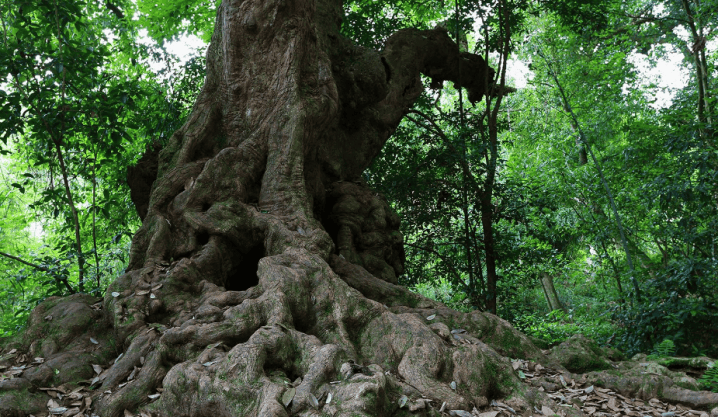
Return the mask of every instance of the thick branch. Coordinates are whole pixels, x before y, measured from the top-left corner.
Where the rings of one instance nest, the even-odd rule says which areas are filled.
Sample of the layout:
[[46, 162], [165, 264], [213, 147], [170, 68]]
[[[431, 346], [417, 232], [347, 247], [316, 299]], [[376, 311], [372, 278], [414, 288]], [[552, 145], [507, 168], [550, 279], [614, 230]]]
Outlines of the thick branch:
[[122, 19], [125, 17], [121, 9], [108, 1], [106, 4], [107, 9], [108, 9], [120, 19]]
[[[351, 52], [341, 49], [331, 58], [336, 70], [334, 74], [343, 108], [340, 125], [341, 135], [333, 137], [327, 148], [325, 160], [332, 161], [341, 160], [342, 171], [326, 173], [349, 179], [356, 178], [366, 169], [424, 90], [421, 75], [429, 76], [432, 88], [439, 88], [444, 81], [452, 81], [457, 88], [466, 88], [470, 102], [477, 102], [486, 94], [485, 77], [493, 79], [494, 71], [481, 56], [468, 53], [462, 53], [443, 27], [430, 30], [405, 29], [397, 32], [387, 40], [385, 49], [380, 53], [352, 46], [346, 46]], [[355, 64], [343, 66], [348, 54], [355, 60]], [[352, 54], [360, 55], [355, 59]]]

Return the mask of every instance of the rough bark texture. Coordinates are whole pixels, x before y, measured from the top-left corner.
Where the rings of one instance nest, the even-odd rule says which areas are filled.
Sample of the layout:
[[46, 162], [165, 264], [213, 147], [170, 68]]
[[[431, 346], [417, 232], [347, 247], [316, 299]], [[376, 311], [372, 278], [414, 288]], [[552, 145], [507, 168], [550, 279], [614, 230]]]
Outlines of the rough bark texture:
[[148, 210], [152, 184], [157, 177], [158, 167], [158, 157], [161, 147], [159, 144], [155, 143], [148, 147], [136, 165], [128, 167], [127, 172], [127, 182], [130, 187], [130, 196], [133, 203], [141, 220], [145, 218]]
[[[472, 410], [498, 398], [521, 413], [552, 402], [542, 393], [520, 383], [507, 357], [519, 357], [563, 370], [506, 322], [488, 313], [459, 313], [394, 285], [404, 266], [399, 220], [383, 199], [358, 180], [422, 90], [421, 73], [438, 83], [448, 79], [467, 88], [471, 100], [480, 100], [487, 67], [480, 57], [460, 52], [444, 30], [402, 30], [389, 38], [382, 52], [355, 46], [339, 34], [341, 3], [328, 0], [224, 1], [219, 10], [208, 56], [207, 80], [190, 117], [159, 155], [158, 178], [153, 184], [143, 225], [134, 238], [128, 272], [112, 283], [103, 301], [80, 295], [46, 301], [33, 312], [28, 331], [9, 344], [0, 360], [18, 364], [40, 355], [45, 360], [13, 374], [17, 377], [0, 383], [0, 416], [46, 415], [47, 395], [37, 389], [51, 384], [61, 390], [87, 379], [93, 384], [92, 403], [82, 407], [101, 416], [118, 417], [127, 412], [143, 415], [204, 417], [313, 415], [380, 416], [410, 414], [438, 415], [443, 402], [446, 410]], [[137, 181], [147, 185], [147, 176], [135, 171]], [[580, 415], [579, 411], [564, 409], [563, 415]]]

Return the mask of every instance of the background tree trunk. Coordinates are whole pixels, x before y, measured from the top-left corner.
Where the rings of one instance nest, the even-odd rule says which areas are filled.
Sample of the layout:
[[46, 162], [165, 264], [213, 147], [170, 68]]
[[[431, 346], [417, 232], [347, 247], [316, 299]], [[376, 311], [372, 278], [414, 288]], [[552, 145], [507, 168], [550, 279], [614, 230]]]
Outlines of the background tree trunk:
[[552, 276], [547, 273], [541, 273], [541, 281], [542, 287], [548, 306], [551, 311], [560, 310], [566, 313], [566, 309], [561, 303], [558, 297], [557, 292], [555, 288]]

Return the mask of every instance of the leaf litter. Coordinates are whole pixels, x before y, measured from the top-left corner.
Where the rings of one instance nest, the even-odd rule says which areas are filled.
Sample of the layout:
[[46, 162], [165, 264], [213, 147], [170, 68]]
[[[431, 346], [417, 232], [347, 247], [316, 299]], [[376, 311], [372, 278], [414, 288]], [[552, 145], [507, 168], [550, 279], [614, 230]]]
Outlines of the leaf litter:
[[[690, 409], [680, 404], [672, 404], [653, 398], [647, 401], [625, 397], [609, 389], [598, 387], [566, 376], [557, 371], [529, 361], [519, 360], [512, 360], [512, 369], [520, 375], [523, 382], [536, 387], [547, 394], [556, 404], [554, 409], [542, 404], [541, 410], [535, 407], [533, 416], [561, 414], [561, 408], [570, 407], [580, 410], [585, 414], [592, 417], [710, 417], [709, 412]], [[48, 396], [47, 408], [49, 416], [76, 417], [97, 417], [92, 411], [92, 386], [104, 380], [109, 369], [97, 364], [92, 365], [95, 376], [92, 380], [80, 382], [78, 386], [74, 388], [64, 385], [57, 387], [40, 387], [39, 391], [45, 392]], [[439, 414], [461, 417], [506, 417], [522, 415], [509, 406], [493, 399], [490, 405], [481, 410], [446, 410], [446, 403], [443, 401]], [[17, 378], [26, 370], [43, 364], [44, 358], [38, 357], [30, 358], [14, 349], [0, 356], [6, 359], [14, 357], [14, 366], [0, 366], [0, 380]], [[425, 398], [413, 399], [403, 396], [397, 403], [401, 409], [411, 403], [410, 411], [413, 412], [430, 406], [433, 401]], [[287, 408], [294, 400], [296, 389], [291, 386], [282, 397], [282, 401]], [[141, 368], [134, 367], [127, 379], [120, 387], [124, 386], [133, 380]], [[146, 411], [140, 411], [137, 415], [125, 410], [125, 417], [152, 417]], [[312, 394], [308, 399], [312, 407], [319, 408], [320, 400]], [[158, 388], [157, 393], [148, 395], [148, 401], [156, 401], [161, 395], [162, 389]], [[361, 371], [360, 366], [351, 363], [351, 371]], [[332, 402], [332, 394], [328, 393], [325, 404]], [[456, 329], [452, 334], [461, 334], [463, 329]], [[453, 380], [450, 388], [456, 389]], [[299, 379], [292, 385], [298, 385]], [[120, 360], [121, 354], [115, 361]]]

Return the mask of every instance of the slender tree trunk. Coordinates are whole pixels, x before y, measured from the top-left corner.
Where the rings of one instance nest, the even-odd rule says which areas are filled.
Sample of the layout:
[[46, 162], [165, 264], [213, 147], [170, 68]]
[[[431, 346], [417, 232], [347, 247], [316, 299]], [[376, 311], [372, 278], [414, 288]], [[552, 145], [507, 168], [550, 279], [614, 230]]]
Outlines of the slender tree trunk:
[[96, 217], [97, 208], [96, 187], [97, 183], [96, 179], [97, 159], [97, 150], [95, 150], [93, 160], [92, 194], [92, 229], [93, 249], [95, 261], [96, 287], [99, 291], [101, 285], [100, 278], [100, 273], [99, 256], [97, 246], [97, 239], [96, 234], [97, 230]]
[[491, 201], [492, 196], [485, 191], [482, 193], [481, 210], [481, 215], [484, 238], [485, 264], [486, 266], [486, 310], [491, 313], [496, 314], [497, 310], [497, 286], [496, 257], [496, 253], [494, 245], [493, 232], [493, 213]]
[[548, 305], [551, 311], [560, 310], [566, 313], [566, 309], [559, 300], [557, 292], [554, 285], [553, 277], [547, 273], [541, 273], [541, 282], [543, 291]]
[[[493, 195], [498, 155], [498, 116], [506, 85], [506, 65], [510, 48], [510, 40], [511, 36], [508, 18], [508, 7], [502, 0], [497, 3], [499, 26], [501, 44], [499, 48], [499, 81], [498, 85], [486, 73], [485, 85], [489, 93], [485, 101], [485, 114], [488, 120], [488, 148], [486, 156], [487, 173], [483, 183], [483, 189], [479, 193], [479, 197], [482, 225], [484, 236], [485, 263], [486, 267], [487, 311], [496, 314], [497, 310], [497, 285], [498, 277], [496, 269], [496, 263], [497, 259], [493, 233]], [[489, 40], [488, 32], [485, 27], [485, 32], [486, 60], [488, 60]]]
[[[478, 255], [476, 258], [476, 269], [477, 285], [474, 291], [475, 305], [483, 311], [485, 311], [487, 307], [486, 292], [487, 290], [483, 273], [483, 268], [481, 259]], [[471, 230], [472, 232], [472, 245], [476, 254], [480, 254], [482, 251], [479, 245], [480, 240], [477, 235], [477, 225], [473, 225]]]
[[78, 289], [80, 293], [84, 292], [84, 274], [85, 264], [84, 255], [82, 250], [81, 231], [78, 214], [77, 212], [69, 182], [67, 169], [65, 165], [62, 149], [60, 143], [61, 139], [55, 139], [53, 137], [55, 151], [58, 158], [66, 196], [73, 220], [74, 224], [75, 240], [78, 259]]
[[564, 90], [557, 76], [547, 58], [539, 51], [539, 55], [543, 58], [547, 65], [550, 73], [559, 91], [564, 108], [568, 111], [572, 118], [573, 122], [578, 130], [579, 136], [595, 165], [611, 206], [624, 250], [625, 252], [630, 273], [630, 278], [634, 288], [636, 301], [641, 301], [641, 292], [636, 278], [631, 254], [629, 250], [622, 223], [616, 205], [613, 195], [603, 173], [601, 166], [591, 149], [575, 114], [572, 109]]
[[620, 274], [614, 260], [612, 256], [610, 256], [607, 250], [605, 243], [601, 240], [601, 245], [605, 255], [609, 261], [609, 262], [614, 273], [614, 275], [621, 300], [623, 302], [622, 297], [623, 299], [623, 291], [621, 279]]
[[[470, 291], [468, 296], [475, 298], [474, 292], [476, 287], [473, 264], [473, 257], [471, 247], [469, 207], [469, 195], [468, 191], [469, 183], [469, 173], [467, 169], [462, 169], [462, 185], [461, 190], [462, 208], [464, 231], [464, 247], [465, 255], [469, 277], [469, 285]], [[468, 166], [467, 159], [467, 152], [466, 137], [464, 133], [465, 125], [465, 119], [463, 103], [463, 91], [459, 87], [459, 115], [460, 119], [459, 140], [459, 145], [461, 148], [461, 153], [462, 167]], [[455, 40], [458, 45], [461, 45], [460, 31], [459, 26], [459, 1], [457, 0], [455, 6], [455, 25], [456, 29], [455, 36]], [[459, 78], [461, 78], [461, 67], [459, 67]]]
[[709, 76], [707, 62], [705, 56], [706, 38], [703, 33], [703, 25], [697, 20], [688, 0], [681, 0], [687, 19], [686, 18], [693, 42], [691, 50], [694, 60], [697, 87], [699, 96], [698, 101], [698, 119], [701, 124], [701, 132], [705, 140], [711, 145], [713, 141], [713, 128], [708, 126], [712, 126], [712, 105], [708, 78]]
[[[61, 68], [62, 78], [60, 86], [61, 92], [60, 102], [62, 110], [61, 115], [61, 124], [59, 132], [53, 132], [50, 127], [48, 133], [54, 144], [59, 164], [68, 203], [74, 222], [74, 228], [78, 261], [78, 289], [80, 293], [84, 292], [84, 277], [85, 261], [82, 246], [79, 218], [68, 179], [68, 172], [65, 165], [62, 147], [65, 134], [65, 118], [67, 111], [65, 99], [66, 90], [66, 68]], [[60, 66], [63, 62], [63, 50], [64, 38], [61, 31], [57, 0], [55, 0], [55, 13], [57, 28], [57, 39], [59, 51], [58, 55]]]

